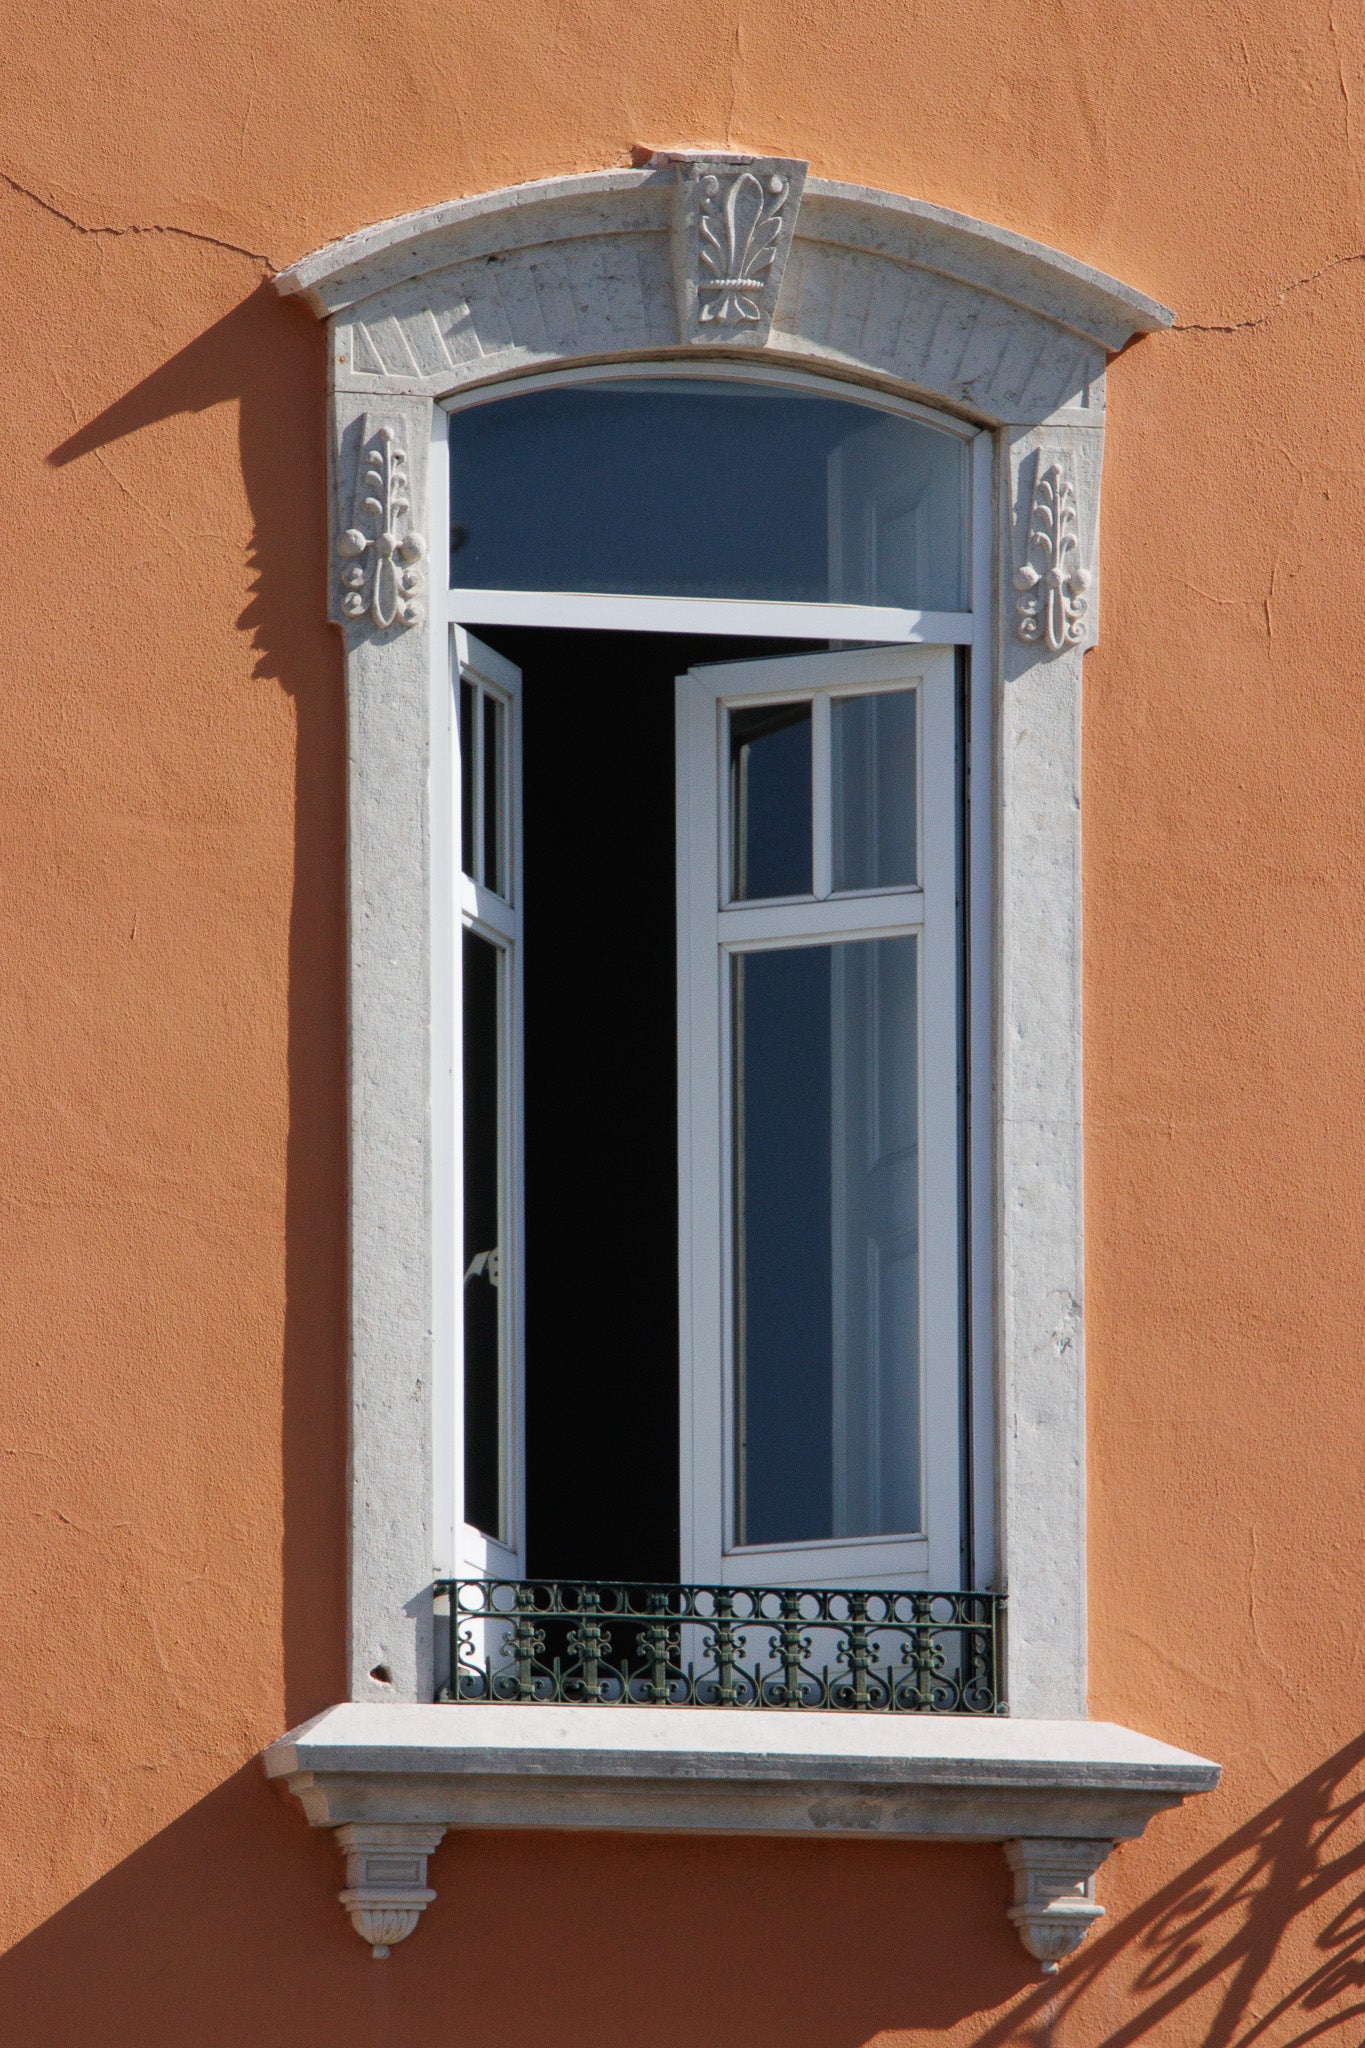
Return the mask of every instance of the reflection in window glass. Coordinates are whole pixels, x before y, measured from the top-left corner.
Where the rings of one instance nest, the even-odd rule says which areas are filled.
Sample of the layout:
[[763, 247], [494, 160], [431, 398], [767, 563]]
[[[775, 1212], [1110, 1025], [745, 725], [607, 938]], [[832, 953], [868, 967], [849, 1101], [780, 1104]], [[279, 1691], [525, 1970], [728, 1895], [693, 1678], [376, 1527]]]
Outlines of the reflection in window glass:
[[916, 839], [916, 693], [910, 689], [834, 699], [831, 706], [833, 888], [841, 891], [913, 886], [917, 878]]
[[458, 409], [451, 414], [451, 583], [455, 586], [873, 604], [959, 611], [966, 608], [967, 441], [925, 422], [853, 400], [734, 379], [638, 379], [555, 387]]
[[483, 880], [486, 886], [500, 896], [506, 893], [502, 859], [503, 827], [501, 796], [504, 784], [503, 739], [505, 723], [505, 708], [498, 699], [486, 694], [483, 701], [482, 767], [483, 771]]
[[739, 1542], [754, 1544], [912, 1533], [920, 1526], [917, 939], [904, 937], [748, 953], [733, 961], [735, 1293], [734, 1330]]
[[460, 764], [460, 828], [462, 872], [494, 893], [510, 901], [508, 866], [510, 833], [508, 739], [509, 714], [506, 702], [491, 691], [461, 678], [458, 699], [458, 737]]
[[478, 693], [469, 681], [462, 679], [459, 686], [459, 736], [461, 803], [461, 866], [463, 873], [472, 877], [475, 873], [474, 854], [475, 786], [475, 709]]
[[463, 933], [463, 1198], [464, 1464], [466, 1521], [490, 1536], [503, 1536], [504, 1350], [502, 1132], [506, 1106], [502, 1054], [503, 959], [498, 948], [467, 928]]
[[883, 414], [839, 442], [829, 457], [830, 595], [839, 602], [954, 609], [966, 603], [963, 548], [966, 489], [964, 443], [933, 429], [920, 430], [930, 438], [908, 445], [903, 419]]
[[732, 710], [729, 714], [732, 894], [736, 900], [808, 895], [812, 887], [812, 709], [808, 701]]

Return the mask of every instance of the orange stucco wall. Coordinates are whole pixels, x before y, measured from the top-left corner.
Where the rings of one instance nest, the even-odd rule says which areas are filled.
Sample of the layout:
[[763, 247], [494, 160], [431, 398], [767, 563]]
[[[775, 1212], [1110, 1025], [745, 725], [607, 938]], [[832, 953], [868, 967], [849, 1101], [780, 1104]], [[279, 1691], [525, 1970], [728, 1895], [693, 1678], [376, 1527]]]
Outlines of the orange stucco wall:
[[[580, 2048], [727, 2040], [832, 2048], [888, 2039], [979, 2048], [1359, 2040], [1365, 2026], [1363, 1585], [1360, 1331], [1365, 1318], [1365, 487], [1362, 17], [1328, 0], [835, 2], [608, 1], [222, 0], [215, 6], [69, 3], [7, 13], [0, 133], [5, 517], [0, 856], [0, 1936], [0, 2038], [18, 2048], [392, 2048], [418, 2040]], [[263, 1783], [255, 1751], [343, 1691], [343, 743], [339, 647], [324, 612], [323, 330], [268, 288], [269, 270], [358, 225], [456, 193], [628, 160], [631, 147], [710, 141], [808, 157], [819, 173], [912, 193], [1026, 231], [1174, 304], [1178, 331], [1131, 347], [1111, 374], [1101, 644], [1086, 664], [1087, 1185], [1093, 1710], [1222, 1760], [1225, 1785], [1117, 1853], [1100, 1880], [1109, 1920], [1047, 1989], [1003, 1919], [1008, 1873], [995, 1849], [491, 1838], [447, 1842], [432, 1866], [441, 1897], [415, 1938], [378, 1967], [342, 1921], [334, 1849]]]

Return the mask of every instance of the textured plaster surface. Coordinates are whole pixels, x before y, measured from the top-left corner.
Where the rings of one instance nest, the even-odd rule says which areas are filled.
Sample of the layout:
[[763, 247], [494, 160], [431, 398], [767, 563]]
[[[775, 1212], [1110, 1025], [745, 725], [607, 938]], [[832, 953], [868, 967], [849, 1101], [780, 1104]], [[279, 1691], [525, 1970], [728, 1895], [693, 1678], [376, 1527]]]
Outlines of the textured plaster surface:
[[[525, 2048], [680, 2048], [717, 2030], [717, 1956], [762, 1960], [762, 1990], [739, 2000], [746, 2033], [791, 2048], [1089, 2048], [1352, 2042], [1359, 2030], [1362, 1563], [1359, 1339], [1365, 1247], [1362, 588], [1365, 34], [1357, 11], [1291, 0], [1218, 8], [971, 0], [953, 9], [709, 4], [499, 8], [231, 5], [199, 12], [136, 3], [17, 15], [7, 28], [0, 226], [10, 303], [0, 1068], [7, 1114], [0, 1182], [6, 1842], [0, 2009], [15, 2041], [91, 2048], [397, 2046], [452, 2030]], [[322, 332], [263, 288], [266, 269], [401, 209], [692, 141], [809, 158], [813, 174], [907, 192], [1045, 240], [1180, 309], [1176, 332], [1134, 344], [1108, 372], [1103, 644], [1085, 659], [1086, 1155], [1092, 1711], [1224, 1761], [1224, 1783], [1116, 1852], [1098, 1881], [1107, 1921], [1047, 1988], [1003, 1919], [1007, 1877], [996, 1848], [472, 1835], [437, 1852], [429, 1923], [379, 1973], [336, 1908], [336, 1852], [264, 1785], [254, 1752], [344, 1692], [344, 700], [326, 589]]]

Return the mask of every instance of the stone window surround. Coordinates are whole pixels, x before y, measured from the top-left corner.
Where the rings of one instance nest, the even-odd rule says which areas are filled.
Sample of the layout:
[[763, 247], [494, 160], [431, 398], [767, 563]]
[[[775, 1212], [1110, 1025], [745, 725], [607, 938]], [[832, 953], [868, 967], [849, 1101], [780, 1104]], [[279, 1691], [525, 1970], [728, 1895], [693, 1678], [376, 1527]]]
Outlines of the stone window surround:
[[[410, 1931], [426, 1902], [425, 1860], [446, 1825], [729, 1826], [1002, 1839], [1016, 1875], [1015, 1921], [1032, 1952], [1053, 1965], [1098, 1914], [1090, 1880], [1112, 1841], [1216, 1778], [1216, 1767], [1126, 1731], [1086, 1725], [1084, 1408], [1082, 1298], [1079, 742], [1082, 656], [1098, 630], [1097, 543], [1106, 356], [1173, 317], [1144, 295], [1039, 244], [923, 202], [807, 177], [803, 163], [678, 151], [640, 168], [553, 179], [438, 206], [373, 227], [302, 259], [275, 280], [330, 322], [332, 616], [345, 633], [349, 755], [350, 1057], [350, 1700], [267, 1751], [266, 1768], [298, 1792], [315, 1823], [337, 1828], [351, 1875], [346, 1908], [377, 1950]], [[429, 775], [448, 679], [444, 607], [428, 605], [427, 573], [444, 575], [444, 476], [435, 407], [454, 393], [535, 371], [705, 355], [825, 373], [945, 409], [993, 431], [996, 453], [990, 897], [993, 916], [993, 1351], [996, 1431], [995, 1582], [1009, 1589], [1008, 1722], [946, 1736], [915, 1717], [888, 1717], [872, 1744], [828, 1715], [798, 1740], [791, 1717], [704, 1711], [568, 1708], [574, 1743], [536, 1708], [430, 1707], [434, 1357], [443, 1337], [434, 1283], [432, 954], [441, 928], [430, 855]], [[751, 1770], [753, 1748], [783, 1751], [791, 1794], [727, 1807], [697, 1795], [722, 1750], [729, 1777]], [[542, 1785], [571, 1751], [566, 1770], [616, 1786], [565, 1820], [562, 1798], [527, 1802], [523, 1773]], [[687, 1797], [642, 1759], [682, 1741]], [[735, 193], [752, 195], [759, 235], [735, 231]], [[866, 1811], [845, 1826], [829, 1817], [856, 1783]], [[934, 1816], [904, 1789], [939, 1770]], [[1029, 1784], [1031, 1819], [1010, 1784]]]

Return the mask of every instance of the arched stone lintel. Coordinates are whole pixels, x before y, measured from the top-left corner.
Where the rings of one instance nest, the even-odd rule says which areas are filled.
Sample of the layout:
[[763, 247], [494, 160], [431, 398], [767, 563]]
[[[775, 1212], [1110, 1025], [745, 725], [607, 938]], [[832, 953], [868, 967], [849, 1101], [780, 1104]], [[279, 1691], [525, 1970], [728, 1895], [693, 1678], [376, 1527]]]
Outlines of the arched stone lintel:
[[1010, 232], [913, 199], [804, 177], [805, 165], [752, 158], [754, 170], [790, 179], [790, 202], [756, 323], [702, 328], [685, 316], [696, 228], [685, 201], [710, 163], [732, 178], [744, 158], [673, 157], [647, 168], [543, 181], [438, 206], [357, 232], [280, 272], [275, 284], [332, 320], [334, 389], [441, 396], [511, 374], [577, 363], [705, 350], [800, 361], [916, 391], [1001, 426], [1100, 424], [1105, 357], [1133, 336], [1169, 325], [1172, 315], [1154, 301], [1094, 269]]
[[[391, 287], [473, 257], [600, 232], [666, 231], [678, 164], [692, 153], [679, 153], [644, 169], [607, 171], [530, 182], [428, 207], [359, 230], [304, 257], [277, 274], [277, 290], [303, 296], [319, 316], [333, 314]], [[927, 202], [883, 191], [811, 177], [797, 234], [885, 253], [989, 290], [1086, 335], [1112, 353], [1136, 333], [1158, 331], [1172, 324], [1173, 314], [1152, 298], [1090, 266], [1012, 231]]]

